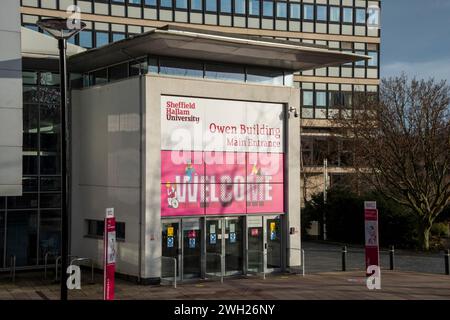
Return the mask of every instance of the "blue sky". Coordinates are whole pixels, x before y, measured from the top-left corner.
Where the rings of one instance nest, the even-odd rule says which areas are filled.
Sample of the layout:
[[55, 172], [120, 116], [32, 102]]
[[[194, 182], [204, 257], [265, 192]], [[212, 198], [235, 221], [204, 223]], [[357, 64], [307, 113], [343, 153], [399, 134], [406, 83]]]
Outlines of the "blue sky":
[[419, 78], [425, 78], [434, 77], [439, 80], [446, 79], [450, 85], [450, 0], [385, 0], [381, 2], [382, 7], [381, 26], [382, 30], [381, 63], [381, 72], [382, 78], [399, 74], [403, 71], [410, 76], [415, 75]]

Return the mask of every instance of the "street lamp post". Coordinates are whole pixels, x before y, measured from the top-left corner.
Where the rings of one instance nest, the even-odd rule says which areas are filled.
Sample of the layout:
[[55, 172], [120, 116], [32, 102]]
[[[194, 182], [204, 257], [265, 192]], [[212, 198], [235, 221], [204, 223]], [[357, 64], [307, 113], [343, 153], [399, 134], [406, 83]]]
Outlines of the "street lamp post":
[[38, 26], [53, 36], [58, 41], [59, 55], [60, 91], [60, 99], [61, 153], [61, 187], [62, 201], [61, 224], [61, 277], [60, 296], [61, 300], [67, 300], [67, 274], [69, 247], [69, 241], [68, 237], [69, 231], [69, 227], [67, 185], [67, 136], [67, 121], [66, 117], [67, 111], [67, 71], [66, 52], [67, 40], [85, 28], [86, 24], [78, 20], [59, 18], [51, 18], [49, 19], [42, 19], [37, 22]]

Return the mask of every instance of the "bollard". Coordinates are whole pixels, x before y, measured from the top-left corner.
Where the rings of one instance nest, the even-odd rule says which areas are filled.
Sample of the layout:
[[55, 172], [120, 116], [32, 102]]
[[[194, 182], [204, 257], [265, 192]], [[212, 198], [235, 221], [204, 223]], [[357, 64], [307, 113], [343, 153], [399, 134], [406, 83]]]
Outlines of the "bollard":
[[446, 275], [450, 275], [450, 250], [448, 249], [447, 248], [445, 255], [444, 254], [445, 264], [445, 273]]
[[395, 266], [394, 254], [395, 256], [394, 246], [392, 245], [389, 252], [390, 256], [390, 270], [394, 270]]
[[347, 248], [345, 245], [342, 249], [342, 271], [346, 271], [346, 264], [347, 252]]

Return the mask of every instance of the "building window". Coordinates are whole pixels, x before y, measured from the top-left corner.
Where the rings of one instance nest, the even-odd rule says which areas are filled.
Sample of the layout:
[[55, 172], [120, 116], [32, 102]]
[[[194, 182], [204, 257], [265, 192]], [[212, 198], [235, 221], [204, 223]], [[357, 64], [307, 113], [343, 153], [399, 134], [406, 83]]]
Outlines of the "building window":
[[209, 12], [217, 12], [217, 1], [215, 0], [209, 0], [211, 1], [206, 1], [206, 11]]
[[148, 66], [147, 59], [145, 58], [139, 58], [141, 59], [136, 59], [129, 63], [129, 77], [134, 76], [146, 74], [148, 70]]
[[316, 102], [315, 104], [316, 110], [315, 114], [316, 118], [320, 118], [322, 119], [327, 118], [327, 96], [325, 91], [317, 91], [316, 94]]
[[141, 3], [141, 0], [128, 0], [128, 3], [134, 5], [141, 5], [142, 1]]
[[208, 64], [208, 62], [205, 66], [205, 78], [212, 79], [232, 81], [245, 81], [245, 71], [243, 67], [232, 65], [228, 65]]
[[326, 107], [326, 92], [324, 91], [317, 91], [316, 94], [316, 106], [321, 107]]
[[368, 62], [368, 66], [371, 67], [377, 67], [378, 65], [378, 52], [368, 52], [368, 56], [372, 57], [371, 58]]
[[182, 9], [186, 10], [187, 8], [187, 4], [188, 6], [187, 0], [176, 0], [176, 8], [178, 9]]
[[149, 6], [156, 7], [157, 3], [157, 0], [145, 0], [145, 5]]
[[313, 108], [313, 91], [305, 91], [305, 89], [302, 93], [302, 118], [312, 118], [314, 117]]
[[[104, 221], [102, 220], [96, 220], [86, 219], [86, 237], [102, 238], [104, 233]], [[125, 239], [125, 223], [123, 222], [116, 222], [116, 239], [119, 240], [124, 241]]]
[[123, 64], [116, 65], [109, 68], [108, 73], [109, 81], [112, 81], [126, 78], [129, 76], [128, 73], [129, 69], [128, 67], [128, 63], [121, 63]]
[[249, 15], [254, 16], [259, 16], [260, 14], [260, 1], [258, 0], [250, 0], [249, 5]]
[[333, 22], [340, 22], [340, 7], [336, 7], [332, 6], [331, 8], [330, 6], [330, 21]]
[[303, 8], [303, 18], [306, 20], [314, 20], [314, 6], [312, 5], [304, 5]]
[[285, 2], [277, 2], [277, 18], [281, 18], [286, 19], [287, 17], [287, 3]]
[[266, 17], [273, 17], [274, 13], [274, 6], [273, 1], [263, 1], [263, 16]]
[[231, 13], [232, 10], [231, 5], [231, 0], [221, 0], [220, 3], [220, 12], [223, 13]]
[[356, 23], [359, 24], [365, 24], [366, 22], [366, 10], [364, 9], [356, 9]]
[[244, 0], [234, 0], [234, 9], [236, 14], [241, 15], [245, 15], [246, 13], [246, 1]]
[[112, 34], [112, 38], [113, 42], [119, 41], [125, 39], [125, 33], [119, 33], [113, 32]]
[[343, 97], [339, 91], [330, 91], [329, 94], [329, 105], [330, 109], [332, 108], [337, 109], [343, 106]]
[[276, 85], [283, 85], [283, 80], [284, 76], [283, 71], [277, 70], [267, 69], [252, 67], [248, 67], [247, 70], [247, 82], [254, 83], [262, 83]]
[[343, 92], [342, 91], [343, 99], [344, 105], [343, 103], [344, 108], [349, 109], [351, 109], [353, 104], [352, 101], [353, 96], [352, 92]]
[[346, 23], [353, 23], [353, 8], [343, 8], [343, 22]]
[[160, 6], [163, 8], [172, 8], [172, 0], [160, 0]]
[[60, 251], [60, 238], [61, 210], [40, 210], [39, 227], [39, 258], [42, 262], [45, 257], [47, 252], [51, 252], [58, 255]]
[[99, 46], [107, 45], [109, 42], [109, 33], [107, 32], [103, 32], [97, 31], [96, 34], [96, 47], [101, 47]]
[[93, 80], [95, 85], [103, 84], [108, 82], [107, 69], [103, 69], [93, 72]]
[[[355, 61], [355, 66], [362, 67], [366, 66], [365, 65], [365, 60], [361, 60], [356, 62]], [[360, 55], [364, 55], [366, 54], [365, 51], [356, 51], [355, 53]]]
[[200, 62], [181, 61], [176, 59], [164, 58], [160, 58], [160, 73], [162, 74], [178, 76], [189, 77], [198, 77], [203, 78], [203, 64]]
[[320, 21], [327, 21], [327, 6], [318, 5], [317, 8], [317, 20]]
[[20, 266], [37, 265], [37, 228], [38, 224], [37, 221], [38, 215], [36, 210], [21, 210], [19, 211], [8, 211], [7, 216], [6, 252], [7, 256], [14, 255], [16, 256], [16, 266]]
[[302, 105], [305, 106], [313, 106], [313, 92], [311, 91], [303, 91], [303, 101]]
[[203, 7], [202, 4], [202, 0], [191, 0], [191, 10], [197, 11], [201, 11]]
[[300, 4], [298, 4], [290, 3], [290, 18], [292, 19], [299, 20], [300, 18], [300, 14], [301, 10]]
[[92, 31], [86, 30], [84, 30], [79, 33], [79, 45], [84, 48], [92, 48], [93, 46], [92, 35]]
[[24, 24], [24, 27], [35, 31], [38, 32], [40, 31], [38, 26], [34, 24]]

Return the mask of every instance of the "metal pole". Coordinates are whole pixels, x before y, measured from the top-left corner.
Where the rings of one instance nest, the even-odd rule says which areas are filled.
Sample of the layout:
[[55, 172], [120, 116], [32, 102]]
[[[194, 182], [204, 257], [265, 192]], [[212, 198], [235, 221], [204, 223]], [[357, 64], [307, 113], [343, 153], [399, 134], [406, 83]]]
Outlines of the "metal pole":
[[47, 251], [44, 257], [44, 279], [48, 278], [47, 277], [47, 265], [48, 253]]
[[174, 259], [174, 288], [177, 288], [177, 260], [176, 258], [172, 258]]
[[448, 249], [447, 248], [445, 255], [444, 254], [445, 262], [445, 273], [446, 275], [450, 275], [450, 250]]
[[304, 249], [301, 250], [302, 256], [302, 276], [305, 276], [305, 253]]
[[393, 244], [390, 249], [390, 270], [394, 270], [395, 264], [395, 260], [393, 259], [395, 259], [394, 255], [395, 253]]
[[91, 261], [91, 283], [93, 284], [95, 283], [94, 278], [94, 263], [92, 259], [90, 259]]
[[15, 283], [16, 264], [16, 257], [15, 255], [11, 255], [10, 260], [10, 271], [13, 284], [14, 283]]
[[346, 271], [346, 264], [347, 248], [345, 245], [342, 249], [342, 271]]
[[67, 100], [66, 96], [67, 90], [67, 76], [66, 53], [66, 39], [58, 39], [60, 69], [59, 67], [60, 75], [60, 96], [61, 100], [60, 103], [61, 107], [60, 114], [61, 128], [60, 132], [61, 136], [61, 191], [62, 201], [61, 234], [61, 272], [60, 295], [61, 300], [67, 300], [68, 295], [66, 283], [67, 281], [67, 273], [69, 248], [68, 241], [68, 226], [67, 189], [67, 145], [66, 120]]
[[221, 269], [221, 282], [223, 285], [224, 277], [224, 258], [222, 254], [220, 255]]

